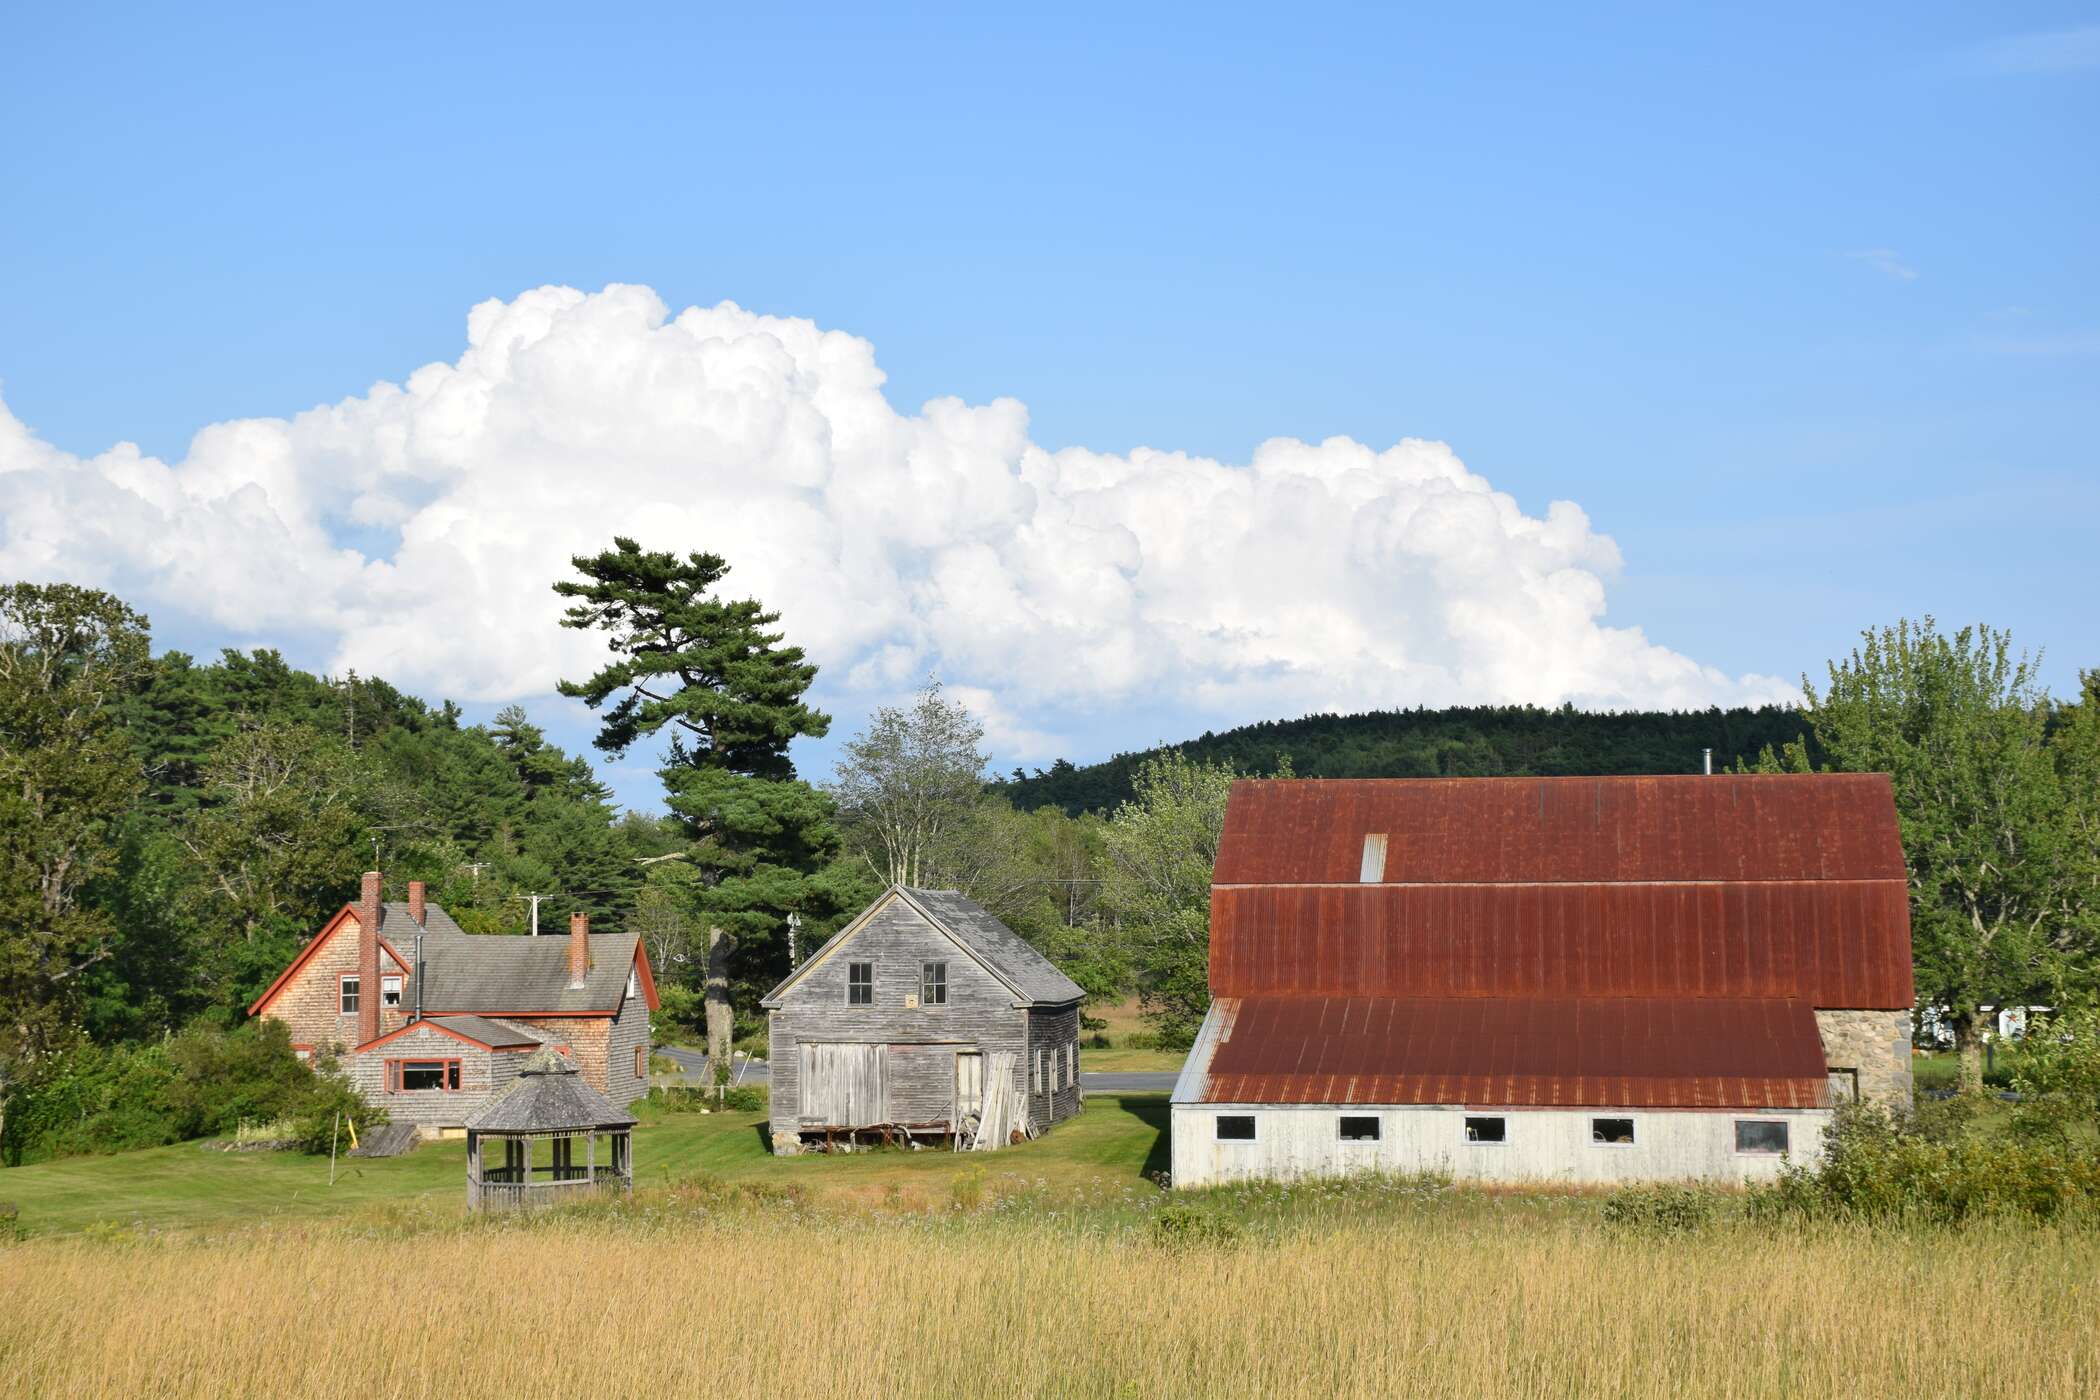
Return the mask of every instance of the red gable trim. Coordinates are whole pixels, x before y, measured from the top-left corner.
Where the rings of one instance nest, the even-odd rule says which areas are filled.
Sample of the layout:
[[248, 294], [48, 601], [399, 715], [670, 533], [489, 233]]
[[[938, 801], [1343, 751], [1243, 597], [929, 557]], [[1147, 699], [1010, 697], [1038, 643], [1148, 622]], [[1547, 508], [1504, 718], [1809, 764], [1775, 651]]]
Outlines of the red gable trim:
[[426, 1019], [411, 1022], [391, 1032], [356, 1047], [357, 1053], [363, 1053], [386, 1044], [413, 1031], [424, 1029], [435, 1030], [470, 1045], [486, 1050], [494, 1051], [498, 1048], [436, 1020]]
[[659, 1009], [660, 1003], [644, 941], [639, 936], [636, 940], [635, 967], [640, 975], [641, 987], [646, 1007], [652, 1012]]
[[[301, 970], [346, 920], [357, 916], [354, 905], [346, 904], [332, 916], [287, 967], [247, 1009], [247, 1014], [253, 1016], [261, 1013], [276, 996]], [[380, 945], [405, 975], [410, 971], [407, 961], [382, 938]]]
[[440, 1009], [425, 1009], [425, 1016], [431, 1018], [453, 1015], [476, 1015], [491, 1018], [567, 1018], [571, 1019], [584, 1018], [610, 1019], [618, 1013], [612, 1010], [496, 1010], [477, 1007], [455, 1007]]

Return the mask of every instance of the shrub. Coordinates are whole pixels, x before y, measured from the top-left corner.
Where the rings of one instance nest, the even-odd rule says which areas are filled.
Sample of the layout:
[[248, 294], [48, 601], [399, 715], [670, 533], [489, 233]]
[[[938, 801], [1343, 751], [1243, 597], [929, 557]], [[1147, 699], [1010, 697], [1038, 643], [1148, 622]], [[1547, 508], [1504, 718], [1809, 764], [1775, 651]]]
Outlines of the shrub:
[[1666, 1233], [1694, 1230], [1710, 1224], [1720, 1213], [1720, 1200], [1711, 1189], [1679, 1184], [1656, 1184], [1624, 1188], [1606, 1198], [1603, 1209], [1604, 1220], [1613, 1225]]
[[327, 1151], [329, 1132], [338, 1111], [353, 1115], [360, 1128], [384, 1121], [384, 1114], [363, 1103], [338, 1077], [316, 1073], [292, 1053], [284, 1025], [273, 1020], [229, 1032], [200, 1023], [158, 1044], [142, 1046], [81, 1046], [55, 1059], [9, 1107], [5, 1152], [10, 1162], [123, 1151], [232, 1132], [245, 1121], [287, 1122], [290, 1137], [308, 1150]]
[[1848, 1105], [1839, 1111], [1826, 1137], [1825, 1156], [1815, 1167], [1789, 1167], [1777, 1182], [1754, 1190], [1749, 1201], [1755, 1215], [1791, 1214], [1952, 1225], [1975, 1218], [2002, 1217], [2048, 1220], [2089, 1211], [2100, 1204], [2100, 1155], [2061, 1139], [1979, 1136], [1946, 1130], [1946, 1124], [1865, 1105]]
[[694, 1112], [705, 1110], [742, 1113], [767, 1111], [769, 1104], [769, 1092], [764, 1086], [744, 1085], [719, 1090], [709, 1087], [659, 1086], [650, 1088], [645, 1101], [661, 1111]]
[[2051, 1137], [2067, 1143], [2082, 1129], [2100, 1129], [2100, 1013], [2089, 1010], [2047, 1018], [2038, 1015], [2007, 1059], [2021, 1102], [2014, 1118], [2016, 1128], [2029, 1135]]
[[10, 1202], [0, 1201], [0, 1243], [10, 1243], [26, 1237], [26, 1231], [20, 1222], [18, 1206]]
[[1241, 1242], [1244, 1233], [1238, 1222], [1226, 1216], [1184, 1203], [1173, 1203], [1161, 1207], [1149, 1220], [1148, 1231], [1151, 1241], [1160, 1247], [1174, 1249], [1201, 1247], [1229, 1248]]

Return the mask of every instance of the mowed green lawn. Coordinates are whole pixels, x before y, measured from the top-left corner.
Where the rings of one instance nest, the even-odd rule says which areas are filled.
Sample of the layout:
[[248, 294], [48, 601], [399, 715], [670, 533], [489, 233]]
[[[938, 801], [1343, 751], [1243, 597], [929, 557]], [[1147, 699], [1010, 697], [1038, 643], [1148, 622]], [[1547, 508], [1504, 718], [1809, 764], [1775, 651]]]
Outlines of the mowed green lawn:
[[[0, 1171], [0, 1201], [17, 1205], [22, 1226], [35, 1234], [78, 1231], [100, 1223], [175, 1230], [346, 1213], [383, 1203], [419, 1203], [435, 1210], [464, 1207], [464, 1143], [445, 1140], [393, 1159], [339, 1159], [332, 1187], [327, 1158], [288, 1153], [225, 1153], [192, 1143], [108, 1156], [73, 1158]], [[768, 1151], [762, 1114], [647, 1114], [635, 1137], [636, 1184], [647, 1187], [698, 1175], [800, 1188], [813, 1196], [930, 1204], [944, 1201], [957, 1177], [1012, 1179], [1053, 1189], [1132, 1185], [1167, 1167], [1167, 1095], [1094, 1093], [1082, 1114], [1034, 1142], [993, 1154], [899, 1150], [779, 1159]]]

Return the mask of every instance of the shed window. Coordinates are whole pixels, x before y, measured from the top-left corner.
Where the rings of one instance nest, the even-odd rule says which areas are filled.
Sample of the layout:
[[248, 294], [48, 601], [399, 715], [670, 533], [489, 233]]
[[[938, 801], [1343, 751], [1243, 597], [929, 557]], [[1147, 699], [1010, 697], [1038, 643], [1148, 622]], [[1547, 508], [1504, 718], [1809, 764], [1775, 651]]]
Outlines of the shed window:
[[1377, 883], [1384, 879], [1387, 836], [1383, 833], [1369, 833], [1364, 839], [1360, 872], [1360, 883]]
[[1773, 1155], [1786, 1154], [1789, 1149], [1789, 1125], [1783, 1121], [1749, 1120], [1736, 1120], [1734, 1124], [1735, 1150], [1744, 1154]]
[[1635, 1141], [1634, 1121], [1630, 1118], [1592, 1118], [1591, 1123], [1591, 1142], [1597, 1145], [1633, 1145]]
[[461, 1061], [457, 1059], [437, 1059], [433, 1060], [390, 1060], [386, 1062], [388, 1091], [393, 1092], [411, 1092], [435, 1090], [456, 1091], [460, 1088]]
[[1374, 1115], [1364, 1116], [1340, 1116], [1339, 1121], [1339, 1139], [1345, 1142], [1377, 1142], [1381, 1140], [1382, 1119]]
[[1469, 1143], [1499, 1144], [1507, 1142], [1507, 1123], [1505, 1117], [1484, 1117], [1468, 1116], [1464, 1121], [1465, 1140]]
[[848, 965], [848, 1005], [871, 1005], [873, 1001], [873, 976], [874, 964], [870, 962], [853, 962]]
[[355, 975], [345, 975], [340, 979], [339, 992], [339, 1001], [341, 1014], [348, 1015], [356, 1014], [360, 1007], [360, 978]]
[[646, 1080], [648, 1073], [648, 1046], [637, 1046], [634, 1053], [635, 1073], [637, 1078]]
[[1220, 1115], [1214, 1119], [1216, 1141], [1256, 1141], [1256, 1118], [1251, 1115]]
[[945, 1005], [947, 1001], [947, 964], [943, 962], [926, 962], [922, 966], [921, 1004], [925, 1006]]
[[388, 1008], [400, 1008], [403, 997], [403, 977], [399, 975], [383, 975], [381, 980], [382, 1006]]
[[1076, 1085], [1076, 1055], [1077, 1041], [1067, 1043], [1066, 1050], [1067, 1087], [1072, 1087]]

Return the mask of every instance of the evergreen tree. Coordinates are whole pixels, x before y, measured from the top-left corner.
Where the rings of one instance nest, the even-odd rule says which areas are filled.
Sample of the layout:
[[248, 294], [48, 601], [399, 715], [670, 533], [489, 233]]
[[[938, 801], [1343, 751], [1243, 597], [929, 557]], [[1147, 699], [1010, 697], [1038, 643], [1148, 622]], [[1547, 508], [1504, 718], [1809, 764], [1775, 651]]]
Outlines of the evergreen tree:
[[732, 958], [763, 975], [784, 974], [784, 920], [796, 912], [807, 920], [836, 917], [839, 886], [823, 876], [839, 845], [831, 800], [797, 777], [788, 750], [795, 737], [825, 735], [830, 719], [803, 702], [818, 669], [773, 629], [779, 617], [753, 600], [727, 600], [714, 593], [729, 567], [718, 555], [646, 552], [632, 539], [616, 538], [614, 549], [571, 560], [581, 579], [556, 583], [557, 595], [574, 600], [561, 625], [603, 632], [614, 659], [585, 682], [562, 681], [560, 691], [605, 712], [596, 746], [617, 757], [639, 740], [670, 731], [662, 776], [669, 806], [688, 838], [686, 854], [697, 874], [693, 897], [705, 933], [708, 1043], [718, 1073], [726, 1067], [732, 1036]]

